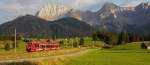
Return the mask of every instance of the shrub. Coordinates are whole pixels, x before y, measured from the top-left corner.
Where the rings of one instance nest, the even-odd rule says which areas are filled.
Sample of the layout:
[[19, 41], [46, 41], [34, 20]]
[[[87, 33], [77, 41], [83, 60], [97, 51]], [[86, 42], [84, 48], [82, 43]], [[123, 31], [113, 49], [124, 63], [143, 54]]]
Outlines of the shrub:
[[5, 51], [9, 51], [10, 49], [10, 45], [11, 44], [7, 43], [5, 45], [5, 49], [4, 47]]
[[77, 47], [78, 45], [77, 41], [73, 42], [73, 47]]
[[143, 42], [141, 45], [141, 49], [147, 49], [147, 47]]
[[60, 43], [58, 44], [64, 45], [64, 41], [62, 40], [58, 42]]

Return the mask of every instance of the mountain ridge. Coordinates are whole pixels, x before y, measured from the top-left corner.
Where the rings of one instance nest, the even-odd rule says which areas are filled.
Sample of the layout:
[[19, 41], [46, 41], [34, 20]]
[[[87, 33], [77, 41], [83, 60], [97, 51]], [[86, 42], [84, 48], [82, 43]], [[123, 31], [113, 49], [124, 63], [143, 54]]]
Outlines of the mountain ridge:
[[[42, 19], [35, 16], [29, 15], [25, 15], [27, 16], [22, 16], [15, 19], [11, 21], [0, 25], [0, 35], [3, 35], [4, 33], [12, 36], [14, 33], [14, 28], [16, 28], [18, 34], [20, 34], [24, 36], [40, 37], [45, 37], [55, 35], [58, 37], [74, 37], [78, 36], [77, 37], [90, 35], [92, 32], [92, 27], [86, 23], [73, 18], [69, 18], [69, 17], [64, 18], [54, 21], [47, 22], [47, 21]], [[80, 25], [82, 26], [79, 26]]]

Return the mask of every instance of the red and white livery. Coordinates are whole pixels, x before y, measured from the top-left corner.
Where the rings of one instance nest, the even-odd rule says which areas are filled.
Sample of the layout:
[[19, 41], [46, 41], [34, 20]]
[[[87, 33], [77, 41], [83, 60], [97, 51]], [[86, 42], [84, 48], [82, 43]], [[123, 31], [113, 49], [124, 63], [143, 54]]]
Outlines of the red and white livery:
[[36, 51], [49, 50], [55, 50], [60, 49], [60, 45], [57, 43], [53, 41], [33, 41], [29, 43], [26, 45], [26, 50], [29, 52]]

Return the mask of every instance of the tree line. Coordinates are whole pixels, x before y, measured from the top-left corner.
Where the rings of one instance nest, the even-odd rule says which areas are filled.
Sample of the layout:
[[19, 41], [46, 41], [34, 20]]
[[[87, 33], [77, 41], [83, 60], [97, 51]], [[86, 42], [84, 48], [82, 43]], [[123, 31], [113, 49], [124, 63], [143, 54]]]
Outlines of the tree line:
[[132, 42], [137, 42], [146, 41], [150, 41], [150, 36], [148, 35], [141, 35], [133, 33], [119, 32], [120, 33], [112, 32], [102, 32], [98, 31], [94, 33], [93, 34], [92, 36], [93, 40], [99, 40], [104, 41], [107, 45], [116, 46], [114, 45], [126, 44]]

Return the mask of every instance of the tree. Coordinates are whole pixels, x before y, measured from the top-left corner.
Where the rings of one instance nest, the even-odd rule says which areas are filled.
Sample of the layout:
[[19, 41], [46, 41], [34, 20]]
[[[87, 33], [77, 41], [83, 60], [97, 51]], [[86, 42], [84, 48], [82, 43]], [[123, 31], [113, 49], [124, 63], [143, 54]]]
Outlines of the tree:
[[133, 42], [133, 34], [129, 33], [128, 34], [129, 38], [129, 42]]
[[56, 39], [56, 35], [53, 35], [52, 38], [53, 41], [57, 40]]
[[128, 43], [129, 41], [129, 37], [128, 33], [123, 33], [123, 39], [124, 43]]
[[10, 49], [10, 44], [8, 43], [6, 43], [4, 49], [6, 50], [4, 51], [9, 51]]
[[143, 49], [147, 49], [147, 47], [144, 42], [143, 44], [142, 42], [141, 47]]
[[97, 34], [95, 32], [92, 36], [92, 40], [95, 41], [97, 40]]
[[74, 41], [73, 43], [73, 47], [78, 47], [78, 45], [77, 41]]
[[62, 40], [60, 40], [59, 43], [60, 45], [64, 45], [64, 41]]
[[118, 45], [122, 44], [123, 38], [123, 33], [122, 31], [119, 35], [117, 45]]
[[80, 46], [84, 45], [84, 38], [80, 38], [79, 44]]

